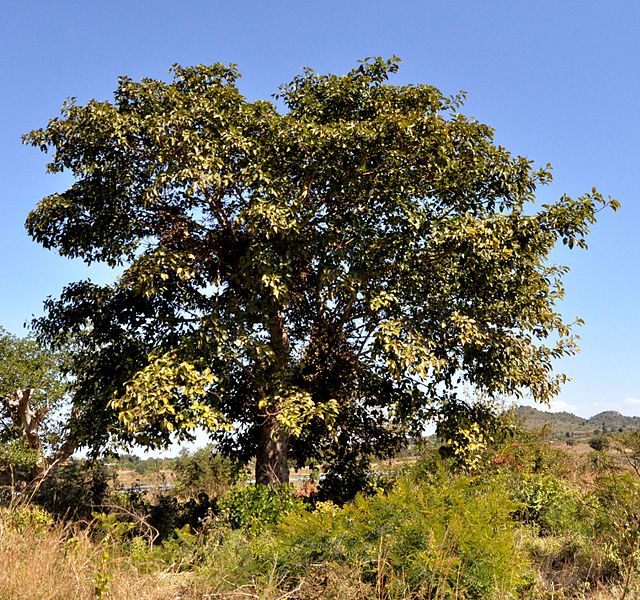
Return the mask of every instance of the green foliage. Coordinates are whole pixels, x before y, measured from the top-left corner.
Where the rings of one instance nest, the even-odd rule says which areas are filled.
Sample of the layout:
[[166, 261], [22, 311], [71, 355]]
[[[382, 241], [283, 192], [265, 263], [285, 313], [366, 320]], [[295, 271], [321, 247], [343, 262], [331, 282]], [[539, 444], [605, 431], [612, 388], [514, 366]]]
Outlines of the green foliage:
[[[572, 458], [537, 433], [516, 431], [488, 449], [471, 477], [453, 458], [442, 458], [436, 441], [427, 440], [421, 458], [389, 489], [339, 505], [327, 501], [305, 505], [290, 496], [286, 487], [248, 486], [231, 489], [220, 503], [206, 506], [193, 526], [187, 520], [196, 501], [181, 503], [173, 497], [139, 497], [95, 517], [92, 527], [92, 576], [96, 595], [114, 593], [116, 564], [126, 564], [131, 577], [177, 576], [184, 598], [243, 593], [265, 598], [288, 597], [338, 599], [372, 598], [483, 599], [508, 598], [537, 599], [596, 597], [634, 597], [640, 554], [640, 482], [631, 473], [604, 467], [595, 474], [577, 469]], [[36, 532], [42, 537], [51, 526], [51, 516], [37, 508], [0, 510], [0, 535], [5, 531]], [[64, 552], [79, 542], [79, 533], [67, 525], [65, 531], [74, 531], [74, 538], [65, 537]], [[159, 538], [152, 527], [164, 530]]]
[[572, 531], [580, 532], [579, 517], [581, 506], [581, 501], [578, 493], [570, 488], [566, 483], [550, 474], [525, 474], [517, 484], [514, 495], [515, 499], [519, 504], [517, 515], [524, 523], [536, 525], [542, 535], [565, 533]]
[[264, 485], [233, 487], [219, 503], [222, 516], [231, 528], [257, 532], [266, 526], [274, 524], [281, 520], [285, 515], [291, 512], [299, 512], [303, 510], [302, 501], [294, 497], [291, 488], [287, 486], [276, 487]]
[[15, 439], [0, 443], [0, 472], [6, 473], [12, 471], [16, 473], [16, 479], [19, 479], [21, 475], [25, 478], [37, 463], [40, 457], [39, 452], [31, 448], [27, 447], [22, 439]]
[[[110, 286], [78, 281], [46, 304], [46, 315], [34, 324], [40, 338], [56, 345], [73, 344], [71, 368], [77, 435], [96, 447], [114, 436], [148, 445], [165, 446], [175, 436], [189, 440], [198, 425], [209, 429], [222, 451], [246, 459], [257, 454], [257, 472], [274, 484], [284, 479], [288, 451], [298, 464], [322, 461], [343, 446], [351, 456], [388, 455], [422, 428], [424, 420], [449, 410], [460, 380], [488, 395], [528, 393], [541, 402], [556, 394], [564, 378], [553, 374], [553, 361], [576, 350], [574, 336], [556, 308], [566, 268], [546, 263], [556, 243], [586, 248], [585, 237], [599, 209], [619, 205], [594, 190], [576, 199], [564, 195], [554, 204], [536, 204], [536, 189], [552, 180], [549, 168], [535, 169], [530, 161], [494, 144], [492, 128], [459, 114], [463, 96], [447, 97], [431, 85], [393, 85], [387, 80], [398, 71], [398, 59], [371, 58], [341, 77], [307, 70], [280, 88], [281, 114], [273, 102], [245, 100], [236, 84], [239, 74], [233, 66], [173, 67], [173, 81], [119, 79], [113, 102], [65, 103], [61, 116], [25, 136], [23, 141], [51, 154], [49, 172], [69, 171], [76, 180], [68, 190], [44, 198], [26, 220], [34, 240], [67, 256], [122, 266], [122, 275]], [[464, 443], [484, 445], [484, 433], [467, 428]], [[266, 451], [274, 443], [280, 453]]]
[[[10, 334], [0, 326], [0, 479], [28, 482], [33, 478], [38, 467], [42, 467], [46, 463], [45, 453], [53, 457], [64, 448], [68, 431], [63, 417], [67, 382], [64, 376], [64, 352], [56, 352], [29, 338], [19, 338]], [[66, 450], [65, 458], [73, 450]]]
[[94, 597], [98, 600], [107, 600], [109, 593], [109, 587], [112, 579], [112, 575], [110, 572], [109, 563], [111, 556], [109, 552], [105, 550], [101, 554], [101, 560], [99, 568], [95, 576]]
[[[547, 528], [547, 536], [526, 538], [525, 543], [541, 570], [546, 571], [552, 587], [561, 588], [567, 597], [583, 597], [584, 592], [599, 586], [619, 585], [623, 589], [615, 597], [624, 598], [631, 586], [633, 577], [637, 574], [640, 544], [640, 484], [636, 478], [624, 473], [609, 470], [600, 472], [592, 484], [572, 493], [573, 498], [565, 493], [557, 494], [558, 484], [546, 485], [547, 490], [554, 488], [549, 495], [556, 495], [552, 514], [573, 512], [572, 519], [563, 527]], [[546, 506], [543, 511], [548, 517], [549, 502], [543, 502]]]
[[495, 593], [511, 593], [526, 580], [526, 561], [514, 545], [513, 524], [510, 515], [513, 505], [507, 500], [504, 486], [497, 480], [479, 485], [467, 478], [443, 478], [434, 483], [416, 486], [414, 482], [402, 481], [391, 492], [370, 497], [357, 496], [353, 503], [345, 505], [343, 509], [323, 510], [310, 513], [300, 512], [287, 515], [271, 537], [256, 538], [254, 548], [258, 563], [266, 570], [275, 564], [278, 573], [291, 579], [292, 584], [314, 566], [342, 564], [361, 567], [363, 579], [369, 582], [382, 582], [386, 598], [418, 597], [431, 598], [493, 598]]
[[173, 534], [164, 540], [161, 545], [156, 547], [153, 558], [167, 565], [171, 565], [172, 569], [178, 571], [192, 568], [200, 550], [198, 537], [193, 534], [189, 525], [184, 525], [183, 527], [174, 529]]
[[242, 529], [231, 530], [223, 526], [209, 528], [206, 536], [201, 537], [202, 545], [200, 549], [201, 560], [197, 572], [200, 579], [204, 580], [207, 590], [214, 590], [220, 593], [224, 591], [234, 591], [254, 582], [255, 561], [250, 549], [250, 535]]
[[518, 406], [513, 409], [514, 414], [520, 422], [521, 426], [530, 429], [540, 430], [546, 428], [550, 438], [558, 440], [568, 438], [587, 439], [596, 434], [606, 432], [610, 434], [638, 430], [640, 426], [640, 417], [622, 415], [616, 411], [605, 411], [597, 414], [588, 419], [582, 418], [567, 412], [545, 412], [529, 406]]
[[195, 531], [201, 531], [212, 517], [220, 513], [216, 499], [211, 499], [204, 493], [200, 493], [197, 499], [190, 499], [182, 502], [170, 493], [149, 495], [138, 491], [123, 492], [111, 491], [108, 498], [108, 502], [113, 510], [124, 515], [137, 515], [139, 519], [135, 533], [140, 536], [144, 536], [158, 542], [162, 542], [175, 536], [175, 530], [187, 527]]
[[[149, 364], [126, 383], [126, 387], [123, 397], [112, 399], [112, 407], [119, 412], [119, 418], [125, 429], [152, 429], [155, 425], [167, 430], [159, 431], [155, 435], [163, 435], [177, 429], [181, 431], [194, 429], [198, 425], [211, 430], [232, 428], [223, 415], [202, 401], [215, 382], [215, 378], [208, 367], [198, 371], [195, 365], [187, 361], [180, 361], [176, 352], [172, 351], [160, 356], [149, 354]], [[177, 396], [192, 400], [190, 404], [177, 411], [171, 400]], [[171, 415], [171, 418], [163, 418], [164, 414]]]
[[437, 426], [436, 433], [442, 444], [439, 451], [442, 457], [451, 458], [458, 467], [471, 471], [478, 469], [486, 455], [488, 448], [502, 440], [511, 432], [512, 425], [509, 420], [508, 415], [503, 414], [498, 406], [493, 402], [481, 399], [471, 403], [458, 400], [450, 400], [437, 419]]
[[640, 477], [640, 429], [634, 429], [634, 430], [618, 433], [611, 438], [611, 447], [616, 451], [616, 455], [620, 462], [632, 470], [636, 475]]
[[176, 458], [147, 458], [143, 459], [135, 455], [127, 454], [107, 454], [107, 459], [116, 469], [133, 470], [139, 475], [147, 476], [152, 474], [156, 474], [164, 470], [172, 470], [175, 468]]
[[383, 475], [372, 473], [372, 467], [368, 457], [356, 455], [345, 455], [324, 465], [324, 473], [318, 484], [318, 499], [322, 501], [330, 501], [340, 505], [352, 500], [357, 494], [370, 495], [389, 488], [392, 484], [392, 479]]
[[613, 559], [622, 573], [637, 566], [640, 558], [640, 483], [636, 477], [623, 473], [610, 472], [601, 474], [598, 478], [593, 493], [596, 504], [594, 533], [599, 539], [600, 543], [609, 547]]
[[611, 446], [611, 438], [606, 435], [598, 435], [589, 439], [589, 446], [594, 450], [598, 452], [602, 452], [608, 450]]
[[62, 374], [64, 356], [45, 348], [34, 339], [13, 336], [0, 326], [0, 398], [12, 395], [17, 389], [30, 388], [35, 390], [35, 409], [39, 408], [56, 406], [62, 401], [65, 391], [65, 384]]
[[179, 503], [175, 497], [168, 495], [159, 495], [154, 502], [146, 505], [146, 512], [148, 515], [149, 524], [157, 530], [158, 534], [158, 540], [162, 541], [172, 537], [176, 529], [183, 525], [181, 517], [181, 508]]
[[7, 526], [19, 533], [31, 533], [39, 536], [45, 534], [53, 525], [54, 521], [52, 515], [42, 508], [37, 506], [25, 505], [27, 506], [13, 506], [9, 508], [0, 508], [0, 522], [3, 526]]
[[581, 522], [581, 513], [584, 503], [577, 489], [567, 481], [567, 476], [576, 470], [575, 463], [566, 451], [558, 446], [549, 442], [544, 433], [539, 431], [526, 431], [513, 427], [511, 436], [505, 438], [491, 450], [487, 466], [490, 470], [502, 473], [508, 478], [511, 499], [517, 504], [516, 516], [523, 523], [534, 526], [539, 535], [553, 535], [571, 532], [579, 533], [585, 531], [585, 526]]
[[210, 498], [218, 498], [237, 482], [243, 471], [242, 464], [217, 453], [214, 446], [210, 445], [190, 453], [183, 452], [175, 463], [175, 491], [179, 496], [193, 499], [204, 493]]
[[45, 478], [37, 490], [33, 499], [56, 517], [69, 520], [89, 520], [95, 510], [105, 503], [109, 490], [109, 480], [113, 474], [101, 461], [72, 460], [60, 466]]
[[121, 519], [117, 513], [92, 512], [92, 520], [93, 531], [97, 534], [99, 540], [105, 541], [109, 543], [120, 544], [124, 542], [128, 535], [135, 527], [135, 523]]
[[569, 474], [577, 469], [576, 462], [568, 452], [556, 444], [550, 443], [545, 430], [524, 430], [515, 426], [511, 431], [512, 435], [506, 436], [490, 448], [487, 467], [511, 473], [514, 477], [518, 478], [527, 474], [548, 475], [560, 479], [565, 479]]

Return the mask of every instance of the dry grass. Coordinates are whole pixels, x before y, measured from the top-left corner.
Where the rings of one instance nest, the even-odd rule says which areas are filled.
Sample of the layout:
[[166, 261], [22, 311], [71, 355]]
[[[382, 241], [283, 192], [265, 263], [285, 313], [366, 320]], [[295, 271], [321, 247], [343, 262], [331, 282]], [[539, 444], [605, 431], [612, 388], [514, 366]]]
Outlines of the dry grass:
[[93, 544], [86, 531], [56, 525], [49, 529], [20, 531], [6, 522], [0, 521], [0, 563], [4, 566], [0, 571], [0, 600], [87, 600], [101, 597], [122, 600], [153, 600], [188, 599], [189, 575], [166, 572], [141, 574], [122, 557], [115, 557], [115, 549]]
[[[288, 588], [275, 572], [258, 583], [244, 585], [232, 577], [234, 557], [213, 554], [205, 569], [195, 572], [176, 572], [168, 569], [143, 572], [139, 565], [132, 564], [120, 544], [96, 543], [86, 529], [62, 525], [26, 527], [11, 522], [11, 513], [0, 513], [0, 595], [0, 600], [242, 600], [380, 600], [389, 598], [386, 586], [364, 583], [357, 566], [326, 564], [312, 565], [294, 589]], [[567, 553], [552, 545], [553, 540], [538, 540], [544, 547], [528, 548], [538, 555], [539, 576], [537, 588], [527, 600], [626, 600], [640, 600], [640, 574], [635, 573], [630, 590], [625, 595], [620, 585], [585, 586], [572, 579], [581, 575], [583, 579], [596, 565], [577, 565], [575, 555], [559, 561], [559, 556]]]

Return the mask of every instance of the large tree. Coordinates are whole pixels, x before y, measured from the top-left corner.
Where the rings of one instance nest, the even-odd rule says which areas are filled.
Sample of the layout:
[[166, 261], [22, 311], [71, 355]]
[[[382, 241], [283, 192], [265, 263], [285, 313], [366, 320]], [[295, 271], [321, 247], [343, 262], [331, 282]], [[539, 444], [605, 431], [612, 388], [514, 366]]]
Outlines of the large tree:
[[68, 285], [59, 299], [46, 301], [46, 315], [35, 324], [41, 338], [56, 344], [72, 344], [77, 440], [98, 447], [113, 436], [149, 445], [164, 445], [199, 426], [207, 428], [222, 451], [256, 459], [256, 481], [270, 483], [288, 481], [288, 459], [342, 463], [368, 453], [393, 451], [428, 418], [457, 413], [463, 403], [456, 392], [464, 382], [489, 395], [527, 393], [544, 402], [556, 393], [562, 377], [553, 375], [552, 360], [575, 351], [573, 335], [556, 308], [564, 268], [548, 264], [549, 251], [559, 242], [581, 246], [598, 209], [616, 204], [595, 192], [541, 206], [535, 199], [536, 186], [550, 182], [550, 173], [494, 144], [492, 129], [459, 113], [462, 96], [447, 97], [429, 85], [390, 85], [387, 78], [398, 70], [398, 60], [369, 59], [344, 76], [324, 75], [308, 70], [280, 89], [275, 102], [245, 100], [236, 86], [237, 69], [221, 65], [173, 68], [173, 81], [120, 79], [112, 102], [65, 103], [60, 117], [24, 137], [26, 142], [52, 154], [49, 172], [71, 171], [76, 181], [67, 191], [44, 198], [28, 218], [27, 229], [36, 241], [65, 255], [121, 267], [116, 283], [101, 286], [85, 281]]

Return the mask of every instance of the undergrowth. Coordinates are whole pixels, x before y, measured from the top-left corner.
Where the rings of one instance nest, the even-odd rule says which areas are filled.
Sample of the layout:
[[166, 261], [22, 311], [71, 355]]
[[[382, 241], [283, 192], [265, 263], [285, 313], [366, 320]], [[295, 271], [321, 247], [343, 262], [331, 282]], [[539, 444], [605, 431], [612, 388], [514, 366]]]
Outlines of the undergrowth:
[[[432, 599], [627, 600], [640, 597], [638, 585], [640, 562], [640, 479], [619, 467], [612, 456], [586, 456], [581, 465], [574, 456], [527, 433], [496, 443], [473, 470], [464, 471], [441, 457], [433, 446], [391, 485], [356, 497], [345, 504], [296, 497], [293, 489], [210, 482], [208, 490], [219, 490], [213, 498], [193, 487], [195, 497], [173, 496], [161, 494], [154, 497], [108, 492], [100, 505], [81, 506], [72, 514], [89, 516], [79, 521], [22, 500], [0, 509], [0, 561], [8, 567], [0, 570], [0, 600], [81, 599], [114, 598], [123, 600], [228, 598], [293, 599]], [[59, 494], [55, 503], [44, 493], [45, 507], [61, 507]]]

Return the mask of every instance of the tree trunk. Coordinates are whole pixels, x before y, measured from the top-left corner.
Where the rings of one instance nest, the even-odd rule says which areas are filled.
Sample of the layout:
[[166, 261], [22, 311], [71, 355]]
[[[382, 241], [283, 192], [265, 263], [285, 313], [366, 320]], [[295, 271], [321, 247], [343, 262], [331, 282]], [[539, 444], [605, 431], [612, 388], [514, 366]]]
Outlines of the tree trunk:
[[273, 417], [266, 417], [260, 429], [256, 459], [255, 478], [256, 484], [277, 485], [289, 482], [288, 450], [289, 438], [289, 433], [276, 430]]
[[[255, 484], [278, 485], [289, 482], [288, 450], [290, 434], [279, 427], [274, 415], [268, 411], [277, 411], [279, 407], [268, 407], [267, 414], [262, 415], [261, 419], [256, 457]], [[274, 365], [276, 374], [281, 374], [286, 371], [290, 352], [290, 343], [283, 310], [274, 310], [269, 321], [270, 343], [276, 359]]]

